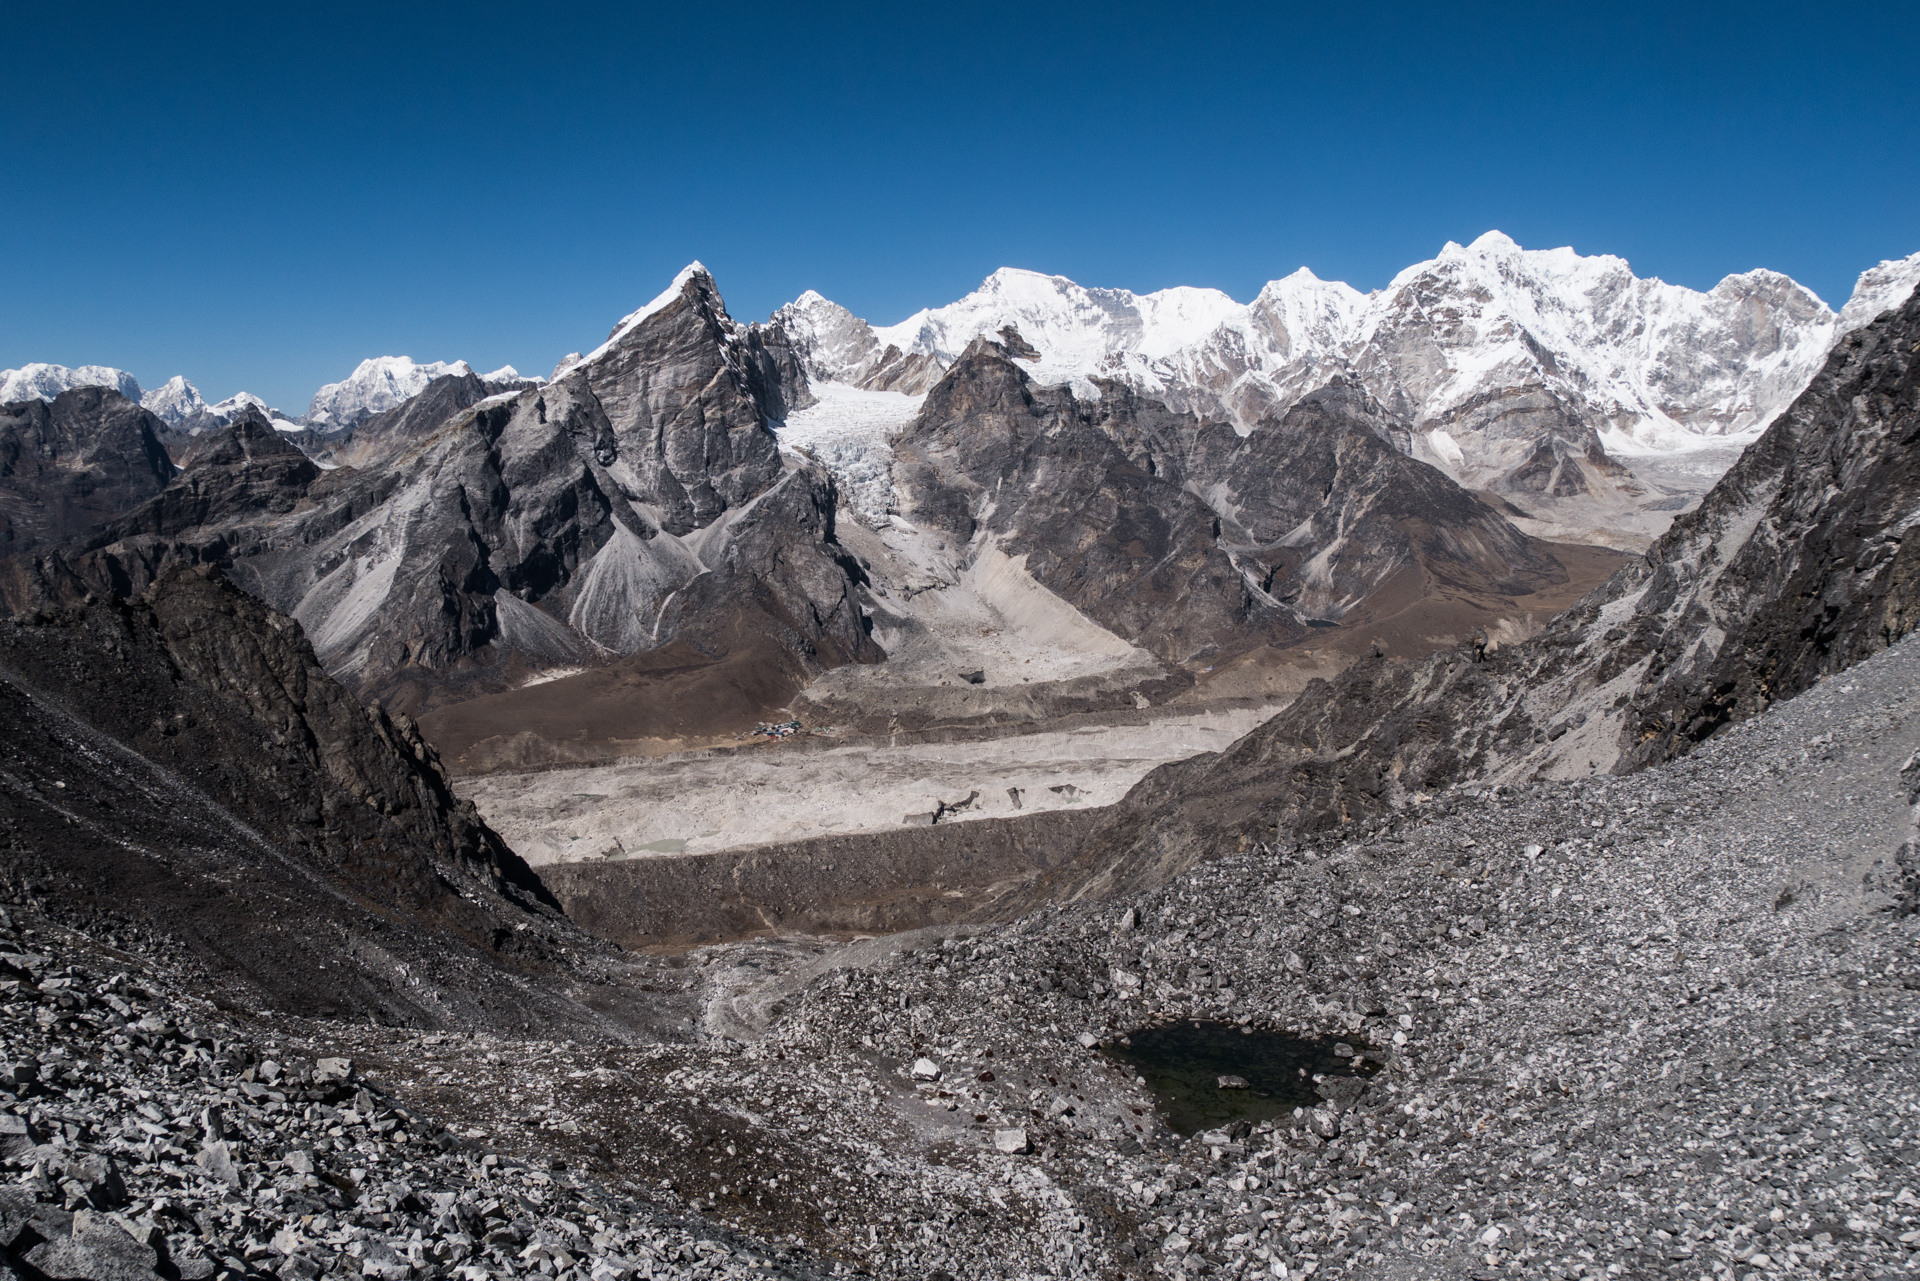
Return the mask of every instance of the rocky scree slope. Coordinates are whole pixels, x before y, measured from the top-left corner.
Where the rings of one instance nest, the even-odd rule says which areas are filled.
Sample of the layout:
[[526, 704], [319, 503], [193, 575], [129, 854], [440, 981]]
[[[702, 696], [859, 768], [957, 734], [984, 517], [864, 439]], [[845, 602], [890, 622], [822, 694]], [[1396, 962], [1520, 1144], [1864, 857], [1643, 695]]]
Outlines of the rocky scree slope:
[[586, 989], [608, 952], [566, 923], [528, 868], [454, 795], [434, 753], [408, 719], [363, 707], [324, 673], [296, 625], [202, 569], [168, 571], [142, 596], [0, 622], [0, 841], [9, 875], [55, 906], [67, 922], [112, 936], [172, 938], [207, 970], [210, 994], [227, 1006], [448, 1026], [534, 1023], [553, 1027], [597, 1026], [603, 1017], [567, 993]]
[[248, 590], [301, 622], [329, 670], [357, 691], [407, 706], [516, 682], [531, 669], [606, 660], [681, 639], [717, 659], [746, 639], [807, 668], [878, 658], [851, 595], [857, 571], [836, 548], [832, 480], [816, 467], [784, 464], [766, 420], [807, 393], [779, 332], [734, 325], [705, 271], [690, 271], [595, 353], [546, 386], [474, 400], [473, 380], [443, 379], [419, 401], [363, 423], [344, 449], [369, 465], [313, 474], [246, 427], [244, 444], [211, 463], [226, 474], [180, 485], [217, 489], [226, 501], [211, 506], [165, 497], [103, 529], [83, 546], [36, 568], [8, 595], [13, 608], [75, 600], [84, 590], [138, 592], [167, 563], [215, 563]]
[[1914, 629], [1916, 604], [1915, 549], [1907, 535], [1920, 505], [1920, 373], [1920, 296], [1841, 342], [1818, 377], [1705, 498], [1648, 551], [1534, 638], [1520, 645], [1442, 653], [1411, 667], [1375, 658], [1310, 688], [1289, 709], [1222, 754], [1163, 767], [1137, 785], [1078, 857], [1085, 893], [1152, 876], [1241, 836], [1313, 830], [1366, 817], [1456, 782], [1629, 771], [1685, 752], [1700, 741], [1880, 649]]
[[[1051, 909], [974, 937], [901, 942], [886, 965], [811, 980], [737, 1067], [704, 1075], [702, 1094], [767, 1091], [802, 1050], [846, 1063], [868, 1044], [902, 1088], [922, 1057], [941, 1073], [916, 1085], [934, 1125], [913, 1127], [910, 1106], [880, 1185], [907, 1183], [910, 1133], [1014, 1204], [1050, 1216], [1011, 1249], [1027, 1275], [1297, 1274], [1409, 1277], [1762, 1274], [1792, 1262], [1830, 1276], [1902, 1276], [1920, 1248], [1920, 994], [1920, 936], [1915, 925], [1915, 643], [1909, 640], [1679, 760], [1635, 775], [1450, 790], [1424, 806], [1294, 844], [1230, 854], [1146, 893]], [[1154, 1123], [1146, 1091], [1093, 1047], [1133, 1028], [1188, 1017], [1338, 1037], [1385, 1068], [1360, 1090], [1329, 1077], [1320, 1103], [1288, 1119], [1177, 1138]], [[966, 1218], [940, 1229], [941, 1246], [987, 1260], [997, 1227]], [[908, 1225], [884, 1228], [900, 1276], [940, 1262]], [[992, 1131], [1018, 1123], [1038, 1156], [994, 1156]]]
[[[413, 1277], [555, 1275], [616, 1281], [650, 1277], [813, 1277], [823, 1272], [785, 1245], [763, 1248], [676, 1205], [662, 1205], [624, 1179], [499, 1144], [468, 1123], [452, 1130], [334, 1052], [343, 1025], [294, 1023], [216, 1008], [200, 995], [199, 974], [156, 948], [125, 950], [47, 919], [16, 885], [0, 918], [0, 1170], [0, 1264], [16, 1275], [114, 1281], [307, 1281], [322, 1276], [408, 1281]], [[434, 1034], [414, 1046], [428, 1057], [457, 1048], [478, 1074], [521, 1046]]]

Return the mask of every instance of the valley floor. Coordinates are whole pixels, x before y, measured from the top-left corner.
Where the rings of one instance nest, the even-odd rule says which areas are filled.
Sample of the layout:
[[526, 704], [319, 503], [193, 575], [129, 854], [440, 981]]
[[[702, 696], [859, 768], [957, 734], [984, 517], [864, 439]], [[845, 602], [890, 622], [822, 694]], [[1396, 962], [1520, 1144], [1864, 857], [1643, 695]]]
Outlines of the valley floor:
[[944, 823], [1111, 804], [1156, 765], [1225, 747], [1280, 709], [1275, 705], [1166, 713], [1133, 722], [1086, 716], [1078, 726], [984, 738], [972, 734], [954, 741], [898, 742], [869, 735], [843, 745], [832, 739], [786, 739], [743, 748], [656, 760], [635, 758], [604, 766], [481, 776], [461, 785], [491, 827], [532, 864], [708, 852], [929, 823], [937, 812]]

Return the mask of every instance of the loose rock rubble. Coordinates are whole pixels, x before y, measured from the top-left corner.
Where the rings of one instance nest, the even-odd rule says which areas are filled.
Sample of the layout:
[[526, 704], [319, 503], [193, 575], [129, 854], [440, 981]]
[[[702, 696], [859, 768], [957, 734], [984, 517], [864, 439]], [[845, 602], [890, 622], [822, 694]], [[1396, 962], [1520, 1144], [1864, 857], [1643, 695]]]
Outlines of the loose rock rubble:
[[758, 1247], [696, 1217], [644, 1202], [603, 1179], [505, 1153], [394, 1098], [342, 1056], [304, 1054], [265, 1022], [223, 1012], [184, 993], [180, 972], [97, 944], [17, 904], [0, 918], [0, 1106], [0, 1152], [12, 1184], [0, 1189], [0, 1274], [119, 1281], [156, 1276], [183, 1281], [275, 1276], [284, 1281], [309, 1281], [322, 1276], [481, 1278], [539, 1274], [594, 1281], [671, 1276], [813, 1276], [805, 1261]]

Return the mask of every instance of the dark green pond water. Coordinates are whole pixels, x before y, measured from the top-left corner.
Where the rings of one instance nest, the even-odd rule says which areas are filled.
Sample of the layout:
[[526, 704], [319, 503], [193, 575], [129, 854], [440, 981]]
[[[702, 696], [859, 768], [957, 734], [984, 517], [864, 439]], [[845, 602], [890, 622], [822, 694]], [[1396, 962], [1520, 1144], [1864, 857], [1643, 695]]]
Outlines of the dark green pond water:
[[[1229, 1023], [1188, 1020], [1137, 1031], [1103, 1046], [1103, 1052], [1128, 1065], [1145, 1080], [1170, 1128], [1185, 1136], [1242, 1119], [1255, 1122], [1321, 1103], [1314, 1075], [1364, 1077], [1372, 1075], [1372, 1065], [1335, 1053], [1336, 1039], [1298, 1037], [1272, 1031], [1244, 1029]], [[1248, 1088], [1220, 1088], [1222, 1075], [1244, 1079]]]

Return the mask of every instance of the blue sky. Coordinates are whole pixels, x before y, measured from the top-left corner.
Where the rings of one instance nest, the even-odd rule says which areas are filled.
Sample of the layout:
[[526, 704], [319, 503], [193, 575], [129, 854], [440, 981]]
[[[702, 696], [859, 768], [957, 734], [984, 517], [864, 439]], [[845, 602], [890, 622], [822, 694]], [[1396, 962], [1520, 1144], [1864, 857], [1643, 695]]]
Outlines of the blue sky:
[[1297, 266], [1374, 289], [1404, 266], [1497, 226], [1525, 245], [1624, 255], [1639, 273], [1705, 289], [1726, 273], [1762, 266], [1788, 272], [1838, 307], [1865, 266], [1920, 249], [1920, 6], [1242, 5], [653, 6], [317, 5], [287, 17], [273, 6], [80, 5], [12, 10], [0, 148], [10, 182], [0, 214], [0, 368], [37, 360], [120, 365], [149, 385], [183, 372], [211, 399], [245, 387], [296, 413], [315, 387], [377, 353], [545, 371], [567, 350], [587, 349], [694, 257], [711, 266], [735, 315], [755, 319], [810, 286], [880, 324], [960, 296], [1000, 264], [1144, 291], [1176, 284], [1216, 286], [1243, 300]]

